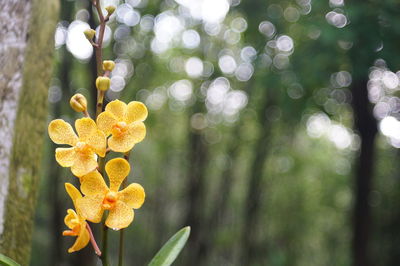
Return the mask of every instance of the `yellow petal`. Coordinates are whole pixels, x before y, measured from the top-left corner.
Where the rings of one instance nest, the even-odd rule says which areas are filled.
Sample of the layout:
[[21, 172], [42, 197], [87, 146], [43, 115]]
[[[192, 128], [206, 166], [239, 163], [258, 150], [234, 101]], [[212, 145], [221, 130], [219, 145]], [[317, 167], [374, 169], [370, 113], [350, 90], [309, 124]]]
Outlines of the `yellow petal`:
[[68, 228], [73, 229], [75, 225], [79, 222], [79, 218], [77, 214], [74, 210], [70, 209], [68, 209], [67, 212], [67, 214], [64, 219], [64, 223], [66, 224]]
[[124, 102], [118, 100], [114, 100], [107, 104], [106, 108], [105, 109], [106, 112], [110, 112], [112, 114], [116, 117], [118, 121], [124, 121], [125, 119], [127, 106], [126, 105]]
[[61, 119], [57, 119], [52, 121], [51, 121], [48, 127], [48, 131], [49, 135], [53, 142], [57, 143], [58, 144], [67, 144], [73, 146], [77, 143], [78, 139], [78, 138], [73, 130], [72, 126], [68, 123]]
[[105, 156], [106, 148], [106, 137], [103, 132], [99, 130], [96, 124], [92, 119], [88, 118], [83, 118], [76, 120], [75, 125], [75, 126], [79, 136], [79, 141], [81, 141], [87, 143], [99, 156], [103, 157]]
[[97, 118], [97, 124], [99, 129], [104, 132], [106, 136], [109, 136], [111, 133], [112, 127], [116, 124], [118, 123], [118, 119], [110, 112], [105, 111], [105, 112], [100, 113], [98, 117]]
[[79, 191], [76, 187], [69, 183], [65, 183], [65, 188], [68, 194], [72, 200], [75, 208], [76, 210], [76, 201], [77, 199], [82, 197], [81, 193]]
[[141, 102], [135, 101], [131, 101], [127, 106], [127, 110], [126, 121], [128, 124], [139, 121], [143, 121], [147, 118], [148, 112], [146, 106]]
[[110, 210], [109, 214], [106, 220], [106, 224], [109, 228], [116, 229], [126, 228], [132, 222], [134, 217], [134, 213], [132, 209], [122, 201], [117, 201], [114, 208]]
[[124, 159], [120, 158], [116, 158], [111, 160], [106, 164], [105, 169], [110, 181], [110, 190], [114, 191], [118, 191], [119, 188], [122, 182], [128, 175], [130, 171], [130, 166], [128, 162]]
[[57, 148], [55, 152], [56, 160], [62, 167], [71, 167], [74, 163], [78, 156], [77, 155], [74, 148]]
[[98, 165], [96, 160], [94, 156], [94, 154], [91, 155], [93, 156], [82, 156], [82, 155], [77, 158], [71, 168], [72, 173], [76, 176], [79, 177], [83, 176], [96, 169]]
[[137, 122], [129, 124], [129, 129], [128, 127], [127, 133], [133, 140], [135, 143], [139, 143], [140, 142], [145, 138], [146, 134], [146, 128], [143, 122]]
[[72, 247], [68, 249], [69, 254], [70, 253], [81, 250], [82, 249], [87, 246], [88, 243], [90, 239], [90, 235], [86, 227], [86, 222], [82, 221], [84, 222], [81, 222], [81, 228], [77, 238], [75, 242]]
[[94, 195], [103, 193], [104, 195], [108, 190], [108, 188], [103, 179], [103, 178], [100, 173], [96, 170], [91, 172], [86, 175], [81, 177], [80, 179], [81, 183], [81, 190], [84, 195]]
[[117, 137], [115, 136], [111, 136], [108, 140], [108, 145], [111, 150], [115, 152], [120, 152], [124, 153], [129, 151], [134, 147], [135, 143], [130, 139], [126, 137], [124, 136], [126, 135], [122, 135]]
[[77, 199], [77, 207], [79, 211], [85, 219], [95, 223], [99, 223], [101, 220], [103, 213], [102, 203], [104, 198], [104, 194], [98, 194], [94, 195], [89, 195], [82, 198]]
[[92, 135], [88, 137], [86, 141], [92, 148], [100, 157], [104, 157], [106, 152], [106, 138], [105, 134], [101, 131], [100, 130], [96, 130]]
[[140, 208], [144, 202], [145, 198], [145, 193], [144, 189], [140, 184], [134, 183], [133, 183], [118, 193], [118, 198], [125, 203], [130, 207], [136, 209]]
[[86, 142], [87, 138], [96, 132], [98, 129], [96, 124], [91, 118], [85, 117], [86, 118], [77, 119], [75, 122], [75, 127], [79, 137], [79, 140], [82, 141]]
[[145, 126], [143, 122], [136, 122], [128, 125], [128, 130], [122, 134], [118, 136], [114, 136], [114, 135], [108, 140], [108, 144], [111, 150], [115, 151], [116, 152], [127, 152], [131, 150], [134, 146], [137, 143], [143, 140], [146, 134], [146, 130]]

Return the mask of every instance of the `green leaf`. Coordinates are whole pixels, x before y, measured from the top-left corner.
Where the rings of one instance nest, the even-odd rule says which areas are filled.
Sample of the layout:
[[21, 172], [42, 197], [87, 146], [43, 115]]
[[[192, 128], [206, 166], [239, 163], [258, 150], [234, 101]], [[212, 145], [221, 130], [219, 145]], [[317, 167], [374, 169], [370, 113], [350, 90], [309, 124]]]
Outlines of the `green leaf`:
[[0, 254], [0, 265], [11, 266], [20, 266], [20, 264], [19, 264], [10, 258], [2, 254]]
[[190, 234], [190, 227], [188, 226], [183, 228], [170, 238], [164, 246], [162, 247], [151, 261], [148, 266], [168, 266], [172, 264], [175, 260], [185, 245]]

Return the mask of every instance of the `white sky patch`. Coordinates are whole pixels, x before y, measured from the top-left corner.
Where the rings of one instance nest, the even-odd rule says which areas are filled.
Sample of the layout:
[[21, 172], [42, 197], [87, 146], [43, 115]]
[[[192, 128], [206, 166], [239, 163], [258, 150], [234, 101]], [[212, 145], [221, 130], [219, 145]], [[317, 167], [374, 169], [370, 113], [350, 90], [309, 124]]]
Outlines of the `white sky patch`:
[[184, 29], [184, 25], [182, 21], [177, 17], [170, 12], [167, 11], [158, 15], [155, 19], [154, 24], [154, 31], [155, 37], [152, 41], [151, 46], [152, 50], [157, 53], [161, 53], [169, 49], [173, 41], [177, 40], [181, 33]]
[[223, 21], [225, 17], [229, 10], [229, 2], [226, 0], [175, 0], [176, 2], [185, 7], [188, 8], [191, 16], [196, 19], [202, 20], [207, 23], [218, 23]]
[[68, 29], [68, 33], [66, 43], [68, 50], [77, 58], [81, 60], [88, 60], [92, 56], [93, 52], [93, 47], [86, 38], [84, 34], [85, 30], [90, 28], [88, 23], [76, 20], [69, 25]]
[[398, 121], [395, 117], [389, 116], [388, 116], [384, 118], [380, 121], [379, 128], [382, 134], [394, 141], [399, 142], [400, 140], [400, 121]]
[[193, 92], [193, 87], [192, 83], [188, 80], [179, 80], [171, 85], [168, 90], [169, 95], [176, 100], [181, 102], [185, 102], [191, 99]]
[[276, 45], [279, 50], [283, 52], [289, 52], [293, 50], [294, 46], [294, 44], [292, 38], [286, 35], [283, 35], [277, 38]]
[[390, 71], [386, 71], [383, 73], [382, 80], [382, 81], [386, 88], [393, 90], [397, 88], [399, 85], [399, 77], [394, 73]]
[[202, 75], [203, 71], [203, 64], [202, 60], [196, 57], [192, 57], [188, 59], [185, 64], [185, 70], [188, 75], [189, 76], [194, 78], [199, 77]]
[[316, 113], [308, 118], [306, 125], [307, 127], [307, 133], [310, 137], [315, 138], [320, 138], [325, 137], [330, 141], [339, 149], [345, 149], [350, 148], [353, 143], [353, 133], [347, 128], [341, 124], [338, 123], [331, 120], [326, 114], [322, 113]]
[[226, 73], [227, 74], [233, 74], [236, 69], [237, 65], [235, 60], [232, 56], [228, 55], [224, 55], [219, 58], [218, 64], [222, 72]]
[[182, 38], [183, 45], [185, 48], [192, 49], [193, 49], [199, 46], [200, 42], [200, 36], [197, 31], [193, 30], [188, 30], [184, 32], [183, 31]]

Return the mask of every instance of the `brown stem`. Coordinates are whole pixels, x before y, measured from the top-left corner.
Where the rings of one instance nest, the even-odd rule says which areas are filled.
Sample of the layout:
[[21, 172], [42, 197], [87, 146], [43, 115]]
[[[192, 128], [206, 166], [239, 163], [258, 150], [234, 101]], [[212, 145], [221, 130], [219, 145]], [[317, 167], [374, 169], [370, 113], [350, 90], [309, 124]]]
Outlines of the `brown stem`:
[[91, 229], [88, 223], [86, 223], [86, 227], [88, 231], [90, 236], [90, 240], [93, 247], [95, 251], [96, 255], [100, 257], [102, 253], [101, 252], [98, 246], [94, 237]]
[[89, 117], [90, 119], [90, 115], [86, 109], [84, 112], [83, 110], [83, 113], [85, 117]]
[[96, 108], [96, 119], [98, 115], [102, 112], [103, 107], [104, 93], [105, 95], [104, 91], [98, 90], [98, 96]]
[[97, 47], [95, 47], [96, 56], [97, 70], [97, 75], [100, 76], [102, 75], [102, 47], [104, 35], [105, 30], [106, 22], [103, 15], [100, 4], [100, 1], [97, 1], [95, 5], [96, 8], [99, 16], [100, 21], [100, 25], [99, 36], [98, 36], [96, 44], [97, 44]]

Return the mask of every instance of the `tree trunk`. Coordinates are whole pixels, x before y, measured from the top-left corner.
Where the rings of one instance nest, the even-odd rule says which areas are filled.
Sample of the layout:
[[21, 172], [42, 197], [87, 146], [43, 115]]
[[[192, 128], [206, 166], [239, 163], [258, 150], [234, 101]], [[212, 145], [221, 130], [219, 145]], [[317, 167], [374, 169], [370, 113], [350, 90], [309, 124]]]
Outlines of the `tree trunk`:
[[46, 126], [47, 106], [47, 92], [52, 70], [52, 65], [54, 32], [58, 13], [58, 0], [36, 0], [28, 1], [8, 0], [1, 1], [0, 20], [0, 122], [1, 130], [0, 153], [0, 252], [12, 258], [22, 265], [29, 265], [31, 242], [31, 237], [37, 188], [39, 179], [42, 147]]
[[370, 265], [370, 260], [368, 257], [368, 247], [371, 221], [369, 201], [371, 189], [371, 183], [374, 167], [374, 142], [377, 131], [377, 125], [370, 109], [370, 104], [368, 99], [367, 80], [355, 81], [352, 88], [353, 98], [353, 107], [355, 119], [355, 129], [359, 132], [361, 139], [361, 145], [360, 152], [355, 171], [355, 201], [353, 217], [353, 266], [365, 266]]
[[188, 212], [185, 220], [185, 224], [191, 226], [191, 236], [188, 242], [188, 249], [187, 264], [199, 265], [198, 259], [202, 254], [202, 252], [199, 245], [202, 238], [201, 234], [202, 228], [202, 224], [204, 215], [202, 203], [204, 202], [205, 178], [205, 172], [208, 159], [208, 148], [204, 142], [201, 132], [192, 132], [189, 133], [189, 148], [190, 148], [188, 157], [189, 161], [188, 176], [188, 192], [187, 196], [188, 204]]
[[[258, 120], [261, 124], [260, 129], [260, 134], [255, 145], [254, 155], [249, 172], [250, 177], [249, 178], [244, 207], [244, 220], [241, 235], [241, 265], [253, 265], [259, 259], [256, 257], [260, 255], [259, 249], [261, 248], [258, 242], [259, 237], [258, 236], [259, 215], [261, 210], [261, 202], [262, 194], [266, 192], [266, 189], [263, 183], [264, 175], [264, 168], [268, 153], [268, 148], [271, 142], [270, 136], [271, 132], [271, 127], [270, 123], [266, 118], [266, 111], [271, 104], [272, 106], [271, 97], [267, 92], [262, 106], [258, 112]], [[269, 90], [269, 88], [265, 88], [265, 90]], [[263, 253], [264, 257], [267, 254]]]
[[354, 117], [354, 129], [359, 134], [361, 143], [359, 155], [355, 164], [354, 201], [352, 223], [353, 221], [352, 258], [354, 266], [367, 266], [372, 265], [369, 248], [371, 225], [371, 218], [369, 202], [373, 176], [373, 172], [375, 163], [374, 158], [374, 149], [375, 137], [377, 133], [377, 124], [372, 112], [372, 106], [368, 98], [368, 91], [367, 86], [369, 73], [369, 69], [377, 57], [375, 51], [376, 47], [380, 43], [379, 30], [380, 32], [378, 8], [372, 1], [365, 1], [357, 0], [350, 3], [348, 7], [353, 35], [353, 40], [354, 45], [350, 51], [353, 81], [351, 88], [352, 94], [352, 105]]

